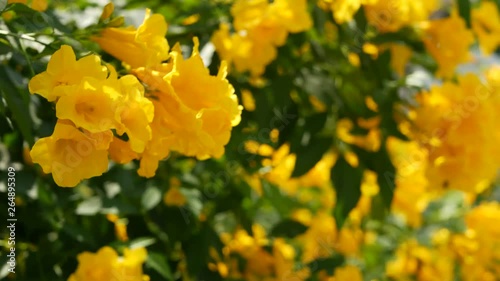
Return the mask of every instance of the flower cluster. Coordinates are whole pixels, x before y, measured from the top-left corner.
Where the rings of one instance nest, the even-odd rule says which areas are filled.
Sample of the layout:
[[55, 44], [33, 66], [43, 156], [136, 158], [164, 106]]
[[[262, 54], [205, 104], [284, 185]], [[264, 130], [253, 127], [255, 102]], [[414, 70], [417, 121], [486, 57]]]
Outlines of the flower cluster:
[[52, 173], [55, 181], [59, 186], [68, 187], [74, 186], [84, 179], [100, 175], [108, 169], [108, 150], [118, 142], [118, 138], [113, 136], [113, 129], [118, 136], [122, 136], [126, 133], [129, 139], [132, 150], [136, 153], [143, 153], [146, 143], [151, 137], [151, 129], [149, 125], [153, 117], [153, 107], [151, 102], [144, 97], [144, 88], [134, 76], [128, 75], [118, 78], [114, 69], [110, 66], [102, 66], [100, 58], [96, 55], [89, 55], [77, 60], [71, 47], [65, 45], [52, 56], [46, 71], [33, 77], [29, 84], [30, 93], [37, 93], [51, 102], [55, 102], [56, 114], [58, 121], [52, 135], [38, 140], [31, 150], [32, 161], [41, 165], [45, 173]]
[[351, 21], [355, 13], [363, 6], [365, 14], [369, 23], [377, 28], [381, 32], [394, 32], [406, 26], [414, 25], [425, 21], [429, 18], [430, 14], [438, 8], [438, 1], [434, 0], [417, 1], [405, 0], [393, 0], [389, 1], [377, 0], [318, 0], [318, 6], [325, 10], [331, 10], [335, 21], [340, 24]]
[[196, 37], [192, 56], [184, 60], [179, 44], [170, 51], [166, 38], [167, 24], [160, 14], [150, 15], [149, 11], [140, 28], [129, 28], [108, 27], [93, 38], [103, 49], [122, 61], [132, 73], [119, 77], [111, 65], [103, 66], [98, 55], [88, 55], [77, 60], [71, 47], [63, 46], [51, 57], [46, 71], [33, 77], [29, 85], [30, 92], [38, 94], [56, 104], [57, 123], [52, 136], [38, 140], [31, 152], [32, 161], [41, 165], [45, 173], [52, 173], [55, 181], [59, 186], [70, 187], [77, 185], [81, 180], [100, 175], [108, 169], [108, 156], [117, 163], [125, 164], [135, 159], [140, 159], [139, 175], [146, 177], [154, 177], [159, 161], [165, 159], [172, 150], [201, 159], [223, 156], [224, 146], [229, 140], [231, 128], [239, 123], [241, 111], [233, 88], [226, 79], [226, 64], [223, 63], [217, 76], [211, 76], [198, 53], [198, 41]]
[[[154, 107], [154, 115], [151, 125], [151, 138], [146, 140], [144, 150], [140, 156], [140, 167], [138, 172], [141, 176], [148, 177], [154, 176], [160, 161], [168, 156], [170, 151], [176, 151], [188, 156], [204, 159], [212, 157], [221, 157], [224, 152], [224, 146], [229, 141], [231, 128], [239, 123], [242, 108], [238, 104], [234, 89], [226, 79], [227, 71], [226, 62], [222, 63], [217, 76], [211, 76], [204, 64], [198, 50], [199, 44], [198, 39], [194, 37], [194, 45], [191, 57], [185, 59], [182, 55], [180, 45], [176, 44], [171, 50], [165, 37], [167, 30], [167, 25], [163, 17], [158, 14], [150, 15], [149, 10], [144, 21], [137, 29], [132, 27], [123, 28], [119, 27], [109, 27], [93, 38], [104, 50], [122, 62], [147, 88], [147, 95]], [[122, 163], [128, 162], [134, 153], [117, 155], [113, 158]], [[134, 114], [129, 114], [132, 119]]]
[[472, 74], [459, 77], [457, 83], [447, 82], [440, 86], [432, 86], [430, 91], [421, 93], [417, 98], [420, 106], [414, 110], [415, 138], [426, 147], [428, 154], [428, 165], [426, 175], [430, 185], [435, 188], [445, 188], [457, 189], [474, 193], [479, 193], [489, 186], [496, 177], [497, 171], [500, 166], [500, 149], [497, 145], [500, 141], [500, 136], [494, 129], [497, 125], [496, 113], [500, 107], [500, 102], [498, 89], [499, 69], [493, 69], [488, 72], [488, 80], [486, 85], [481, 82], [480, 78]]
[[254, 76], [258, 76], [264, 73], [266, 66], [276, 59], [277, 55], [277, 47], [283, 46], [286, 42], [288, 33], [296, 33], [304, 31], [308, 29], [312, 26], [312, 21], [307, 9], [307, 1], [303, 0], [278, 0], [270, 3], [266, 0], [236, 0], [231, 9], [231, 13], [234, 19], [233, 23], [234, 33], [230, 33], [230, 26], [227, 24], [221, 24], [220, 29], [213, 34], [212, 40], [220, 57], [228, 62], [233, 63], [237, 71], [241, 72], [248, 71]]

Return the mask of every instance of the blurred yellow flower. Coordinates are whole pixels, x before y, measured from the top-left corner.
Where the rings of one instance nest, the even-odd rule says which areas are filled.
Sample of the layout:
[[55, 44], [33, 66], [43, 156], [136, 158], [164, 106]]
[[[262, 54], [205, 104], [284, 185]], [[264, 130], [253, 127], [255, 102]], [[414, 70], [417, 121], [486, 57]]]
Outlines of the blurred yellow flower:
[[483, 52], [488, 55], [495, 51], [500, 44], [500, 16], [497, 5], [492, 1], [481, 1], [479, 7], [472, 10], [471, 17], [471, 21], [472, 29], [478, 38], [479, 44]]
[[496, 144], [500, 143], [500, 134], [494, 129], [497, 125], [496, 113], [500, 105], [499, 93], [495, 85], [495, 81], [490, 78], [485, 86], [478, 76], [468, 74], [458, 78], [458, 83], [446, 82], [440, 86], [434, 86], [427, 92], [420, 93], [417, 97], [420, 106], [415, 109], [414, 123], [417, 127], [414, 131], [414, 138], [423, 144], [429, 150], [429, 162], [426, 176], [429, 180], [431, 188], [457, 189], [474, 193], [479, 193], [486, 189], [496, 177], [500, 163], [500, 147]]
[[184, 195], [181, 192], [178, 187], [170, 187], [168, 191], [165, 194], [164, 199], [164, 203], [168, 206], [175, 206], [180, 207], [185, 205], [186, 203], [186, 199]]
[[115, 250], [109, 247], [103, 247], [96, 253], [85, 252], [78, 255], [78, 266], [75, 272], [69, 277], [68, 281], [122, 281], [126, 280], [135, 281], [149, 281], [149, 277], [143, 274], [142, 265], [145, 261], [147, 256], [147, 252], [144, 248], [130, 249], [124, 249], [124, 257], [119, 257]]
[[433, 56], [439, 66], [436, 75], [439, 77], [450, 78], [454, 73], [456, 66], [461, 63], [466, 62], [470, 59], [469, 48], [474, 41], [473, 33], [467, 29], [465, 22], [455, 11], [448, 18], [432, 20], [426, 29], [422, 39], [428, 52]]

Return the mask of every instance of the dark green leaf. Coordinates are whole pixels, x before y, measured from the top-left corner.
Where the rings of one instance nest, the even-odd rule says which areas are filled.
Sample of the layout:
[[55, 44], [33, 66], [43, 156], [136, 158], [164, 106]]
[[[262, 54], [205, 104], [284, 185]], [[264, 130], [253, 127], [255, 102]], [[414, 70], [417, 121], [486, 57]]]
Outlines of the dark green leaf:
[[470, 28], [471, 26], [471, 5], [470, 0], [457, 0], [458, 7], [459, 11], [459, 15], [463, 18], [466, 23], [467, 27]]
[[147, 258], [146, 265], [150, 267], [160, 274], [163, 277], [167, 280], [174, 280], [170, 267], [167, 261], [166, 256], [165, 254], [153, 252], [149, 252]]
[[334, 216], [336, 220], [337, 226], [340, 229], [344, 223], [350, 212], [356, 205], [361, 195], [361, 191], [360, 188], [363, 174], [363, 170], [359, 167], [355, 168], [350, 166], [343, 157], [339, 157], [335, 165], [332, 169], [331, 175], [334, 187], [336, 191], [336, 202], [334, 210]]
[[307, 226], [306, 226], [301, 223], [294, 220], [284, 220], [275, 225], [271, 231], [271, 235], [277, 237], [283, 237], [292, 238], [303, 233], [308, 229]]
[[5, 99], [8, 107], [12, 113], [13, 118], [24, 138], [28, 143], [31, 147], [34, 143], [34, 139], [32, 131], [33, 127], [29, 112], [29, 107], [27, 103], [23, 100], [22, 93], [15, 87], [13, 83], [9, 78], [7, 66], [0, 66], [0, 91]]
[[333, 138], [327, 137], [313, 137], [309, 142], [308, 146], [303, 148], [296, 152], [297, 157], [292, 177], [298, 177], [304, 175], [320, 161], [324, 154], [331, 146]]
[[329, 275], [333, 275], [335, 269], [343, 264], [345, 260], [343, 256], [339, 255], [335, 255], [329, 258], [318, 259], [308, 264], [308, 266], [312, 272], [319, 272], [323, 270], [325, 270]]

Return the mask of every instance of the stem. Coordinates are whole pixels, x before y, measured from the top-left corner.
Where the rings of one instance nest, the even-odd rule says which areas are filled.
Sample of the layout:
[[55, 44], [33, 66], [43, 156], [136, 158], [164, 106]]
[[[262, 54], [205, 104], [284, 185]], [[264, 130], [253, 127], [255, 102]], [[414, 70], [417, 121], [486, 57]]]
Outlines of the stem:
[[18, 44], [21, 51], [27, 62], [28, 67], [30, 71], [31, 76], [33, 77], [35, 76], [35, 72], [33, 68], [31, 60], [24, 47], [20, 39], [16, 37], [16, 39], [15, 39]]
[[4, 30], [0, 30], [0, 35], [12, 36], [13, 37], [20, 39], [22, 39], [35, 42], [41, 44], [45, 46], [49, 46], [51, 45], [40, 41], [35, 38], [25, 34], [17, 34], [9, 32]]

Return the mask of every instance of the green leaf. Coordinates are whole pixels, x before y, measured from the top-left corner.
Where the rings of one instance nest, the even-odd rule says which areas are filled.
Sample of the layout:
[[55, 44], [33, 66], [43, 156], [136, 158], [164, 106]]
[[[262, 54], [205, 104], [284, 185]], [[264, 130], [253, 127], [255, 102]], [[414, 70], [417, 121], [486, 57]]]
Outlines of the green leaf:
[[[7, 5], [7, 0], [0, 0], [0, 13], [3, 12], [4, 8], [5, 9]], [[1, 276], [0, 276], [1, 279], [3, 277]]]
[[96, 196], [94, 197], [88, 198], [88, 199], [80, 203], [77, 207], [75, 213], [79, 215], [94, 215], [98, 213], [101, 209], [102, 205], [102, 201], [100, 197]]
[[[22, 93], [14, 85], [9, 75], [7, 66], [2, 65], [4, 66], [0, 66], [0, 91], [7, 103], [8, 107], [12, 113], [12, 116], [23, 137], [28, 143], [32, 147], [34, 143], [33, 131], [32, 133], [33, 126], [32, 121], [30, 117], [29, 111], [29, 107], [28, 103], [24, 101]], [[29, 95], [28, 98], [29, 101]]]
[[281, 191], [279, 187], [273, 185], [267, 181], [262, 180], [263, 194], [262, 200], [266, 200], [272, 203], [272, 205], [278, 212], [282, 217], [286, 217], [296, 208], [301, 207], [301, 204], [291, 197], [286, 195]]
[[149, 210], [153, 208], [161, 202], [162, 196], [161, 192], [158, 188], [154, 187], [150, 187], [148, 188], [147, 188], [142, 197], [141, 202], [142, 207], [146, 210]]
[[356, 205], [361, 195], [361, 190], [360, 188], [363, 174], [363, 170], [359, 167], [355, 168], [350, 166], [343, 157], [340, 156], [332, 170], [331, 176], [336, 193], [336, 198], [337, 200], [333, 211], [337, 226], [340, 229], [347, 218], [350, 212]]
[[129, 248], [133, 249], [138, 248], [145, 248], [152, 245], [156, 243], [156, 239], [152, 237], [141, 237], [136, 239], [135, 239], [130, 242]]
[[459, 11], [459, 15], [463, 18], [466, 23], [467, 27], [470, 28], [471, 26], [471, 5], [470, 0], [457, 0], [458, 3], [457, 3]]
[[331, 146], [333, 139], [329, 137], [313, 137], [309, 142], [308, 146], [302, 148], [296, 152], [297, 157], [292, 177], [299, 177], [305, 174], [310, 170], [320, 161], [324, 154]]
[[284, 220], [275, 225], [271, 231], [271, 235], [277, 237], [283, 237], [292, 238], [305, 232], [308, 228], [308, 227], [299, 222], [292, 220], [288, 219], [290, 220]]
[[148, 255], [147, 262], [146, 260], [146, 265], [150, 267], [160, 274], [163, 277], [167, 280], [174, 280], [171, 270], [166, 258], [166, 254], [162, 254], [154, 252], [149, 252]]
[[[217, 233], [211, 228], [211, 226], [205, 223], [196, 235], [191, 236], [189, 240], [182, 244], [186, 255], [187, 268], [191, 276], [198, 276], [203, 269], [207, 265], [209, 257], [209, 247], [221, 248], [221, 243]], [[196, 280], [200, 280], [202, 279], [194, 278]]]
[[310, 268], [311, 272], [318, 272], [324, 270], [330, 275], [334, 274], [335, 269], [343, 264], [345, 260], [343, 256], [339, 255], [335, 255], [333, 256], [328, 258], [318, 259], [313, 261], [307, 265]]

